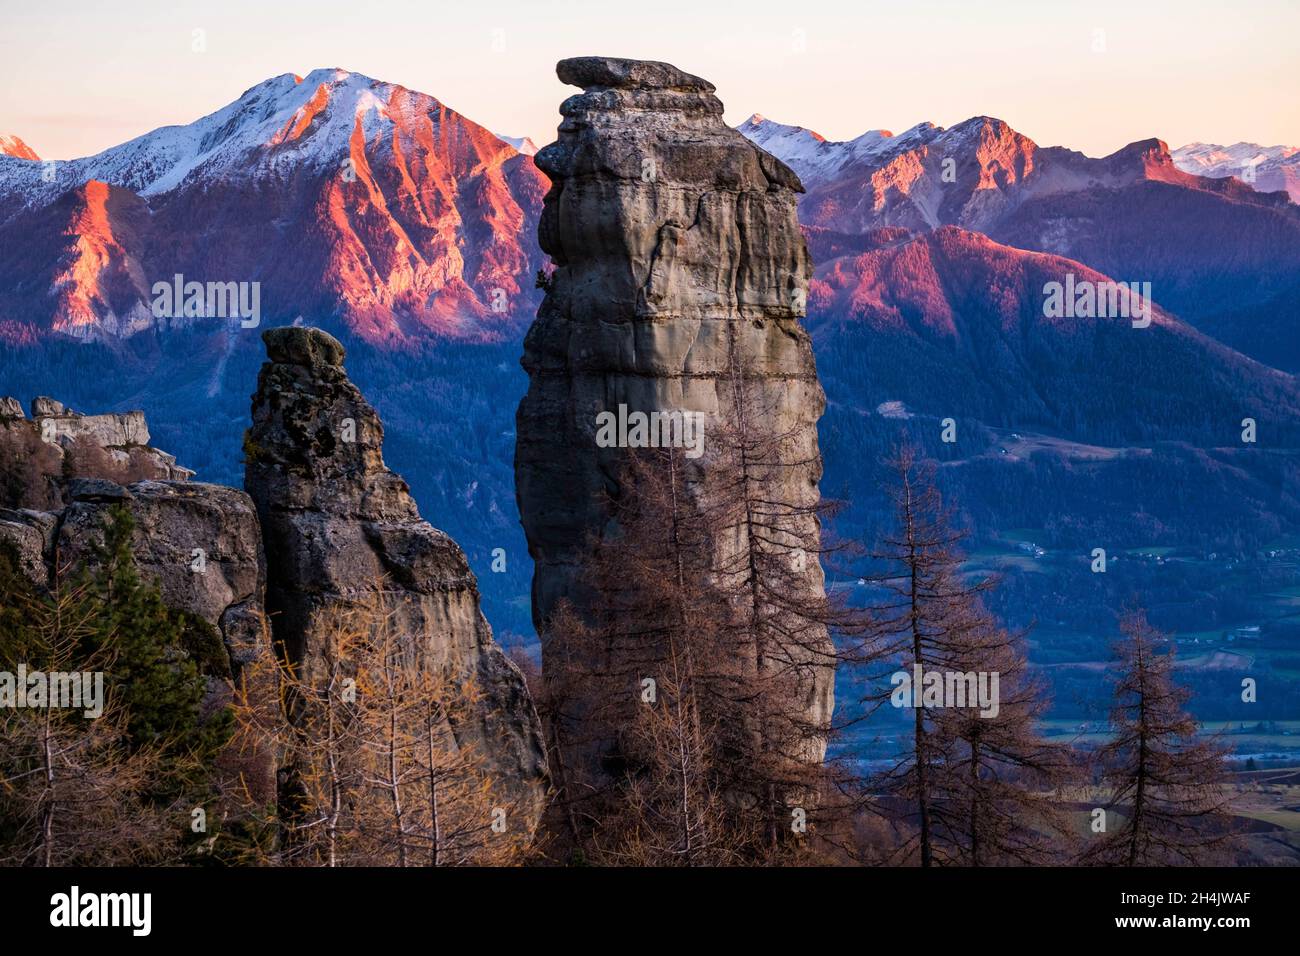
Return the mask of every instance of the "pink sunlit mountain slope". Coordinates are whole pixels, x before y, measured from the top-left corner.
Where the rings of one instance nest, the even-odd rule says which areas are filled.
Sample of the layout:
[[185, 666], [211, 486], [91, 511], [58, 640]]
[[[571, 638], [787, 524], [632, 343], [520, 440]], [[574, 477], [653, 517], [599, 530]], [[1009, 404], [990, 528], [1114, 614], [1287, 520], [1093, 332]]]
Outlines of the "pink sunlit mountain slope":
[[1209, 178], [1180, 170], [1165, 143], [1155, 138], [1136, 142], [1097, 160], [1062, 147], [1041, 147], [1000, 120], [977, 116], [946, 130], [925, 123], [896, 138], [872, 132], [848, 143], [827, 143], [811, 132], [752, 117], [738, 129], [802, 173], [808, 190], [800, 205], [801, 222], [828, 242], [852, 249], [856, 238], [888, 226], [920, 231], [952, 226], [983, 233], [1008, 246], [1069, 257], [1121, 281], [1151, 281], [1155, 300], [1171, 312], [1261, 360], [1294, 371], [1298, 366], [1285, 337], [1255, 335], [1256, 325], [1295, 329], [1300, 320], [1300, 209], [1282, 192], [1260, 192], [1233, 178]]
[[39, 160], [39, 156], [22, 140], [16, 136], [0, 134], [0, 156], [5, 156], [28, 160]]
[[1206, 426], [1202, 409], [1258, 406], [1271, 423], [1300, 421], [1300, 386], [1294, 377], [1239, 355], [1155, 305], [1149, 326], [1136, 329], [1128, 318], [1083, 316], [1047, 317], [1044, 306], [1043, 286], [1072, 274], [1078, 282], [1105, 283], [1109, 278], [1081, 263], [1058, 256], [1017, 249], [956, 227], [945, 226], [913, 236], [899, 229], [886, 230], [871, 247], [823, 261], [817, 268], [809, 290], [809, 326], [827, 374], [835, 372], [837, 352], [855, 356], [853, 375], [863, 382], [868, 406], [905, 395], [932, 413], [956, 407], [983, 421], [1009, 420], [1099, 438], [1115, 438], [1116, 406], [1128, 409], [1133, 441], [1141, 431], [1177, 422], [1188, 438], [1204, 427], [1208, 440], [1216, 427], [1226, 436], [1226, 425]]
[[535, 300], [532, 280], [541, 259], [532, 236], [546, 182], [527, 155], [430, 96], [342, 70], [326, 68], [302, 78], [287, 73], [261, 83], [224, 108], [189, 125], [162, 128], [94, 156], [48, 166], [19, 157], [0, 158], [0, 320], [11, 337], [16, 329], [56, 331], [91, 340], [121, 337], [153, 326], [148, 289], [178, 273], [195, 282], [260, 282], [263, 322], [274, 325], [302, 314], [336, 319], [368, 341], [393, 342], [420, 335], [480, 336], [506, 334], [530, 316]]

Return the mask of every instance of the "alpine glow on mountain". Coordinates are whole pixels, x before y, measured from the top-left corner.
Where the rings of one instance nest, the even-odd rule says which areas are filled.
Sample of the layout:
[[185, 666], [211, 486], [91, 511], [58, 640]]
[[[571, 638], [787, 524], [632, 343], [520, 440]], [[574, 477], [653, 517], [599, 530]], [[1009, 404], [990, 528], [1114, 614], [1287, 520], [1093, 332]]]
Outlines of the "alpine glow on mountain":
[[546, 184], [527, 155], [431, 96], [335, 68], [299, 76], [284, 73], [247, 90], [237, 101], [188, 125], [159, 129], [92, 157], [50, 164], [0, 157], [0, 305], [10, 338], [26, 327], [99, 340], [133, 334], [159, 324], [150, 311], [149, 288], [179, 273], [206, 282], [260, 282], [264, 312], [273, 324], [307, 312], [333, 317], [368, 340], [398, 342], [413, 335], [491, 336], [528, 315], [535, 300], [531, 282], [539, 262], [533, 228]]
[[24, 142], [16, 136], [0, 134], [0, 156], [5, 156], [28, 160], [39, 160], [39, 156]]
[[1059, 255], [1082, 262], [1108, 276], [1138, 276], [1152, 283], [1157, 304], [1256, 358], [1289, 370], [1299, 367], [1292, 337], [1264, 334], [1260, 330], [1295, 316], [1300, 286], [1300, 209], [1282, 193], [1259, 191], [1231, 176], [1205, 177], [1181, 170], [1164, 141], [1141, 140], [1100, 159], [1061, 147], [1041, 147], [997, 118], [975, 117], [946, 130], [924, 123], [895, 138], [872, 132], [848, 143], [828, 143], [811, 132], [753, 117], [739, 131], [792, 165], [806, 180], [799, 212], [815, 249], [854, 250], [879, 241], [881, 228], [923, 231], [952, 225], [984, 234], [1011, 247]]

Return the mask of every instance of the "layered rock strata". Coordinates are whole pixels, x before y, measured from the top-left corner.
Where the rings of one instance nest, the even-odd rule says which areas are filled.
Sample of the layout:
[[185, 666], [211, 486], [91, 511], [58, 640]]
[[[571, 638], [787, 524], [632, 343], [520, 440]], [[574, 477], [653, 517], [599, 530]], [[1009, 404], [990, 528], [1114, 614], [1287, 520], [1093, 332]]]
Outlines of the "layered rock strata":
[[[535, 566], [532, 596], [534, 621], [543, 639], [543, 668], [565, 649], [548, 646], [547, 623], [563, 598], [582, 610], [601, 596], [583, 592], [584, 560], [591, 539], [614, 532], [608, 495], [618, 496], [617, 476], [628, 450], [597, 441], [598, 415], [620, 411], [699, 413], [703, 426], [703, 450], [692, 464], [697, 493], [722, 452], [712, 437], [736, 426], [738, 381], [754, 417], [746, 424], [752, 436], [780, 437], [783, 459], [764, 469], [765, 493], [799, 513], [787, 531], [814, 555], [820, 531], [815, 514], [821, 468], [815, 427], [825, 405], [807, 333], [801, 326], [811, 265], [795, 212], [801, 181], [788, 167], [725, 125], [713, 85], [665, 63], [586, 57], [561, 61], [558, 78], [585, 90], [563, 102], [557, 140], [536, 154], [537, 165], [551, 180], [539, 227], [541, 246], [555, 264], [544, 300], [526, 339], [523, 363], [531, 385], [517, 412], [516, 482], [522, 520]], [[814, 661], [806, 686], [789, 705], [815, 726], [828, 721], [834, 699], [830, 664]], [[808, 561], [803, 581], [809, 595], [821, 596], [824, 576], [816, 559]], [[801, 640], [815, 653], [831, 650], [825, 629], [813, 627]], [[743, 549], [753, 544], [738, 533], [717, 543], [718, 549]], [[820, 760], [823, 747], [814, 744], [805, 756]]]
[[[21, 417], [21, 407], [11, 399], [0, 405], [4, 428], [35, 431], [30, 440], [60, 453], [74, 445], [101, 449], [114, 464], [108, 470], [144, 463], [146, 471], [178, 476], [169, 480], [141, 480], [125, 484], [100, 476], [60, 478], [56, 485], [62, 508], [0, 508], [0, 538], [14, 547], [23, 573], [43, 590], [83, 568], [94, 569], [112, 509], [121, 505], [135, 521], [130, 550], [142, 578], [156, 584], [167, 607], [193, 615], [208, 627], [199, 644], [190, 649], [208, 683], [202, 709], [208, 715], [229, 704], [248, 665], [272, 662], [270, 636], [263, 609], [264, 581], [261, 532], [252, 500], [244, 492], [224, 486], [185, 480], [193, 472], [176, 465], [173, 457], [148, 445], [149, 433], [142, 412], [81, 416], [52, 399], [33, 400], [31, 420]], [[275, 753], [222, 754], [217, 785], [244, 788], [261, 802], [275, 799]], [[115, 451], [135, 458], [112, 459]]]
[[344, 349], [334, 338], [316, 329], [285, 327], [263, 333], [269, 359], [260, 372], [246, 444], [246, 488], [256, 503], [264, 535], [268, 572], [267, 605], [277, 640], [308, 673], [320, 664], [323, 616], [333, 607], [346, 604], [369, 592], [379, 592], [400, 633], [414, 640], [428, 667], [444, 667], [472, 679], [479, 693], [473, 720], [451, 728], [453, 739], [481, 754], [487, 772], [512, 800], [514, 820], [532, 832], [541, 814], [546, 784], [546, 767], [539, 722], [521, 674], [495, 642], [480, 608], [476, 580], [458, 544], [423, 520], [404, 480], [386, 467], [382, 458], [383, 424], [343, 369]]
[[184, 480], [193, 476], [194, 472], [177, 464], [175, 457], [150, 445], [150, 435], [143, 411], [84, 415], [49, 397], [39, 396], [30, 402], [31, 418], [25, 418], [20, 401], [11, 397], [0, 398], [0, 429], [10, 430], [22, 428], [34, 429], [37, 436], [51, 448], [61, 461], [79, 444], [87, 444], [98, 448], [106, 455], [109, 462], [123, 472], [148, 472], [151, 476], [168, 480]]

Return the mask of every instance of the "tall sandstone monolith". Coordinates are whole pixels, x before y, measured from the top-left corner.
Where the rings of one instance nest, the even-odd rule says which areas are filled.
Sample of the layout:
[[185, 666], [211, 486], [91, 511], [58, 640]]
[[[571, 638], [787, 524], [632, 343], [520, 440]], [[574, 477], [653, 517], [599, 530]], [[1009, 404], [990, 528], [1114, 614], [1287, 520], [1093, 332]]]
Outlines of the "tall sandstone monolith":
[[405, 481], [387, 468], [382, 458], [383, 424], [343, 368], [344, 349], [337, 340], [317, 329], [285, 327], [263, 333], [269, 359], [262, 367], [252, 405], [252, 425], [246, 440], [246, 488], [256, 505], [263, 533], [267, 574], [266, 602], [274, 634], [290, 659], [309, 673], [319, 667], [329, 610], [377, 591], [395, 619], [397, 632], [411, 641], [428, 666], [472, 679], [477, 691], [472, 719], [449, 728], [457, 746], [472, 746], [497, 791], [508, 795], [515, 810], [511, 825], [533, 830], [540, 818], [548, 782], [539, 721], [521, 673], [496, 643], [481, 611], [476, 580], [459, 545], [422, 519]]
[[[824, 578], [817, 557], [820, 528], [815, 512], [821, 468], [815, 427], [825, 405], [808, 336], [801, 325], [811, 264], [796, 216], [796, 198], [804, 189], [792, 170], [727, 126], [712, 84], [664, 63], [582, 56], [558, 63], [558, 78], [585, 91], [563, 102], [557, 141], [537, 153], [536, 164], [551, 180], [539, 227], [539, 242], [554, 264], [543, 303], [525, 341], [523, 361], [531, 385], [517, 412], [516, 482], [522, 521], [535, 567], [532, 596], [534, 622], [543, 639], [543, 671], [567, 653], [547, 632], [548, 621], [564, 599], [581, 612], [602, 599], [585, 585], [584, 561], [593, 540], [617, 534], [611, 514], [626, 448], [598, 444], [598, 415], [605, 412], [695, 412], [704, 416], [703, 454], [689, 461], [694, 494], [707, 496], [707, 472], [722, 467], [717, 436], [737, 426], [736, 382], [742, 381], [752, 417], [745, 425], [751, 435], [778, 438], [784, 460], [762, 470], [768, 498], [792, 505], [794, 537], [810, 555], [801, 585], [815, 599], [823, 596]], [[833, 703], [833, 674], [826, 628], [814, 625], [801, 634], [805, 679], [788, 706], [814, 727], [828, 723]], [[754, 543], [735, 533], [716, 542], [717, 549], [745, 549]], [[804, 748], [804, 758], [821, 760], [825, 739]], [[600, 756], [586, 751], [565, 758], [588, 767]]]

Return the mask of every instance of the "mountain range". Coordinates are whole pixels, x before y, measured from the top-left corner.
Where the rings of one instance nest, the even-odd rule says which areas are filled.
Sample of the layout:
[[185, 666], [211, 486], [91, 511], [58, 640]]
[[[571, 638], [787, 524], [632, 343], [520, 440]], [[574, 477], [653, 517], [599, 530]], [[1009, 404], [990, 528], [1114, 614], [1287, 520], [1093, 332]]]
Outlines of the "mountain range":
[[1300, 202], [1300, 147], [1278, 145], [1267, 147], [1255, 143], [1239, 142], [1229, 146], [1215, 144], [1193, 143], [1175, 150], [1172, 155], [1176, 166], [1186, 172], [1214, 178], [1237, 177], [1259, 191], [1286, 191], [1293, 201]]
[[160, 324], [151, 307], [153, 283], [180, 274], [199, 282], [259, 282], [262, 312], [269, 324], [282, 324], [304, 314], [332, 315], [366, 341], [397, 343], [428, 332], [448, 336], [492, 336], [528, 321], [533, 271], [539, 265], [534, 226], [546, 182], [525, 154], [432, 97], [342, 70], [327, 69], [301, 77], [286, 73], [251, 88], [233, 103], [186, 126], [162, 128], [88, 158], [44, 165], [13, 151], [0, 160], [0, 310], [8, 337], [52, 331], [80, 338], [120, 338]]
[[[874, 541], [881, 532], [880, 516], [855, 505], [890, 477], [879, 461], [904, 434], [940, 463], [938, 475], [972, 533], [973, 565], [1004, 577], [992, 600], [1006, 619], [1034, 628], [1034, 659], [1046, 666], [1062, 712], [1081, 714], [1102, 689], [1089, 669], [1113, 609], [1138, 599], [1170, 630], [1216, 641], [1234, 621], [1261, 627], [1267, 645], [1227, 666], [1265, 668], [1272, 652], [1294, 648], [1300, 629], [1286, 590], [1300, 582], [1300, 411], [1297, 280], [1300, 276], [1300, 212], [1287, 195], [1228, 177], [1194, 176], [1159, 139], [1137, 142], [1100, 159], [1037, 144], [997, 119], [979, 116], [946, 130], [926, 123], [897, 136], [877, 129], [842, 144], [755, 116], [737, 129], [793, 166], [805, 182], [800, 212], [815, 264], [807, 318], [829, 402], [821, 428], [828, 491], [854, 503], [840, 522], [851, 536]], [[1149, 325], [1116, 315], [1050, 312], [1046, 293], [1054, 282], [1099, 288], [1114, 282], [1140, 282], [1151, 307]], [[1204, 701], [1223, 698], [1225, 675], [1186, 674]], [[1120, 560], [1104, 574], [1091, 573], [1087, 557], [1098, 550]], [[1248, 421], [1260, 428], [1258, 444], [1242, 440]], [[946, 424], [955, 427], [955, 442], [940, 439]]]
[[1283, 192], [1261, 193], [1234, 178], [1197, 176], [1179, 169], [1165, 143], [1155, 139], [1137, 142], [1099, 160], [1059, 147], [1040, 147], [999, 120], [977, 116], [947, 130], [925, 123], [896, 137], [878, 130], [844, 143], [830, 143], [810, 131], [753, 117], [738, 129], [788, 163], [806, 180], [800, 216], [807, 227], [852, 237], [890, 226], [925, 231], [949, 224], [979, 232], [1014, 248], [1054, 254], [1081, 262], [1118, 281], [1149, 280], [1157, 303], [1247, 354], [1292, 372], [1299, 368], [1293, 336], [1260, 334], [1259, 326], [1293, 327], [1300, 316], [1300, 209]]
[[[898, 135], [877, 129], [842, 143], [755, 115], [737, 129], [796, 170], [804, 186], [799, 213], [815, 264], [807, 315], [830, 405], [821, 425], [827, 492], [852, 501], [846, 531], [867, 534], [882, 521], [881, 458], [903, 430], [941, 462], [941, 473], [987, 550], [1015, 532], [1063, 553], [1160, 546], [1247, 558], [1300, 535], [1300, 335], [1300, 208], [1264, 169], [1293, 169], [1296, 150], [1192, 146], [1171, 152], [1160, 139], [1141, 140], [1102, 158], [1037, 144], [998, 119], [977, 116], [947, 129], [924, 122]], [[535, 238], [546, 178], [532, 162], [533, 143], [497, 135], [430, 96], [341, 69], [273, 77], [194, 124], [162, 128], [88, 158], [47, 163], [15, 136], [0, 141], [0, 394], [56, 394], [89, 412], [143, 407], [159, 442], [210, 480], [238, 483], [237, 441], [260, 354], [256, 331], [211, 316], [156, 315], [153, 286], [173, 281], [259, 283], [262, 326], [306, 322], [331, 329], [349, 348], [349, 368], [387, 424], [386, 455], [409, 480], [425, 514], [465, 546], [497, 629], [528, 635], [528, 568], [511, 482], [515, 408], [527, 384], [517, 365], [523, 335], [540, 298], [534, 282], [547, 265]], [[1142, 579], [1157, 618], [1229, 624], [1264, 616], [1264, 604], [1203, 583], [1192, 563], [1162, 581]], [[1053, 609], [1052, 627], [1083, 628], [1138, 580], [1115, 575], [1101, 589], [1016, 567], [1012, 591]], [[1048, 317], [1044, 289], [1071, 276], [1080, 283], [1149, 282], [1149, 326], [1110, 316]], [[955, 419], [962, 441], [941, 443], [939, 421]], [[1258, 442], [1242, 444], [1242, 420], [1256, 420]], [[1254, 183], [1231, 172], [1259, 157]], [[502, 571], [491, 556], [498, 547], [510, 557]]]

